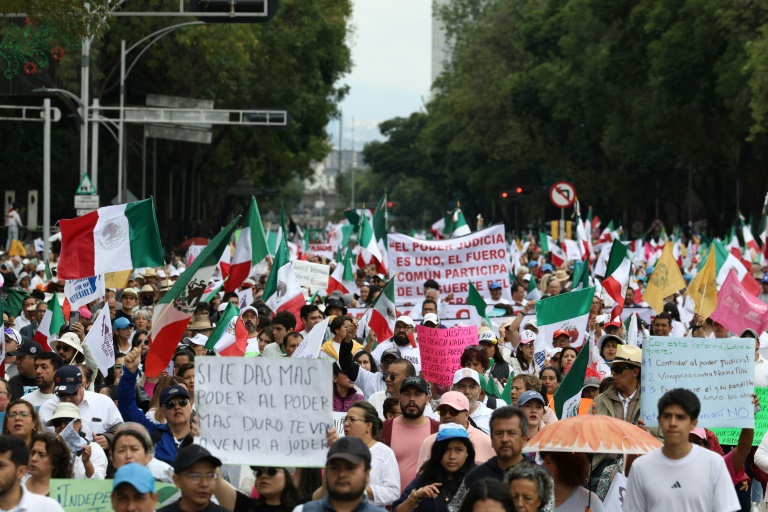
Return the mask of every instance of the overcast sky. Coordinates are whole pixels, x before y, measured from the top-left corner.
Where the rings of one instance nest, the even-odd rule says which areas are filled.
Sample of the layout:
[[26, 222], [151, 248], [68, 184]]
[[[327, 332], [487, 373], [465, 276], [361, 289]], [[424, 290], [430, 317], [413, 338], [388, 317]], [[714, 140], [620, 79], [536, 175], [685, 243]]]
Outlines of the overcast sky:
[[[360, 150], [365, 142], [381, 137], [376, 126], [382, 121], [399, 116], [406, 116], [421, 109], [429, 95], [431, 74], [431, 0], [353, 0], [353, 21], [354, 33], [349, 41], [352, 49], [353, 68], [351, 73], [341, 81], [350, 86], [350, 92], [342, 104], [343, 116], [343, 139], [344, 149], [350, 149], [353, 141], [352, 132], [352, 120], [354, 116], [354, 140], [356, 149]], [[329, 125], [334, 147], [338, 146], [339, 125], [336, 120]]]

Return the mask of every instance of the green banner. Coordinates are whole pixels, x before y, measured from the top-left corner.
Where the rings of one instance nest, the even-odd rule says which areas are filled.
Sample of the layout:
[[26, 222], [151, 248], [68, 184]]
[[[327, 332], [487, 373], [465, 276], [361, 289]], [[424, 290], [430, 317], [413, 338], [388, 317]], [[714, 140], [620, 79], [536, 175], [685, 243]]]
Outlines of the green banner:
[[[758, 397], [761, 405], [761, 410], [755, 414], [755, 424], [754, 435], [752, 445], [757, 447], [768, 430], [768, 387], [755, 387], [755, 393]], [[710, 429], [717, 435], [720, 444], [726, 446], [737, 446], [741, 429], [734, 429], [724, 428], [722, 429]]]
[[[113, 480], [69, 479], [50, 479], [50, 497], [58, 501], [66, 512], [108, 512], [113, 510], [111, 504], [111, 497]], [[155, 490], [159, 495], [157, 509], [179, 500], [180, 495], [174, 484], [155, 482]]]

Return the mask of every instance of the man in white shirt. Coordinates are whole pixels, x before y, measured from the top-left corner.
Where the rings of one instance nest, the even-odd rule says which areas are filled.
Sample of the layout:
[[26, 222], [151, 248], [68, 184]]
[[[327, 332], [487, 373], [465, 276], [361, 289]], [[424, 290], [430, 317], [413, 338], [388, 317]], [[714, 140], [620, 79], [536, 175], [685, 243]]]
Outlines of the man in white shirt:
[[714, 452], [691, 443], [689, 439], [690, 432], [696, 428], [700, 407], [699, 399], [694, 393], [686, 389], [679, 388], [666, 392], [658, 402], [659, 424], [664, 436], [664, 445], [645, 456], [639, 458], [632, 464], [622, 510], [626, 512], [667, 511], [702, 512], [732, 512], [741, 510], [738, 497], [722, 456]]
[[29, 296], [24, 298], [22, 305], [22, 310], [20, 315], [16, 317], [14, 324], [14, 328], [20, 331], [24, 327], [31, 324], [35, 317], [37, 298]]
[[413, 347], [410, 342], [411, 337], [415, 337], [415, 325], [413, 320], [407, 316], [399, 316], [396, 321], [394, 333], [392, 338], [381, 343], [377, 347], [373, 352], [373, 356], [377, 363], [380, 363], [381, 355], [389, 348], [397, 348], [401, 353], [401, 357], [411, 362], [416, 369], [416, 376], [421, 372], [421, 365], [420, 352], [418, 346]]
[[310, 304], [303, 306], [300, 310], [300, 318], [304, 325], [304, 329], [300, 333], [304, 339], [307, 336], [314, 326], [323, 321], [324, 319], [323, 313], [321, 312], [316, 304]]
[[36, 289], [38, 285], [44, 284], [45, 279], [44, 275], [45, 271], [45, 263], [40, 263], [36, 266], [35, 273], [31, 278], [30, 285], [30, 289]]
[[[109, 444], [103, 433], [123, 421], [122, 417], [114, 402], [108, 396], [84, 390], [82, 380], [82, 374], [78, 366], [66, 365], [58, 369], [54, 376], [54, 391], [55, 397], [47, 401], [40, 407], [39, 412], [41, 423], [46, 424], [52, 417], [58, 403], [62, 401], [74, 403], [79, 409], [84, 423], [94, 435], [94, 439], [105, 451], [109, 448]], [[54, 432], [53, 428], [48, 430]]]
[[4, 482], [0, 490], [0, 509], [18, 512], [64, 512], [64, 510], [56, 500], [33, 493], [21, 484], [21, 479], [26, 475], [28, 470], [29, 450], [22, 439], [14, 436], [4, 435], [0, 437], [0, 481]]
[[31, 403], [36, 407], [40, 407], [55, 396], [53, 392], [55, 372], [62, 366], [63, 362], [60, 356], [57, 353], [48, 351], [37, 354], [34, 361], [35, 377], [38, 388], [35, 390], [22, 396], [22, 399]]
[[12, 241], [19, 239], [19, 228], [22, 224], [21, 219], [14, 203], [11, 203], [10, 209], [5, 213], [5, 225], [8, 229], [8, 233], [6, 247], [6, 252], [9, 252]]

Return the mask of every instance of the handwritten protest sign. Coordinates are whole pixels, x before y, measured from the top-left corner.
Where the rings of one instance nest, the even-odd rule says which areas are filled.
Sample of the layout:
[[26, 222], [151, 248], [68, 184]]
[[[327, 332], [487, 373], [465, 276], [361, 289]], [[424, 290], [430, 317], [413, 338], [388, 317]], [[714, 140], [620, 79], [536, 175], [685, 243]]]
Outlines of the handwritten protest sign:
[[[69, 479], [51, 479], [49, 485], [50, 497], [56, 500], [66, 512], [105, 512], [112, 511], [110, 496], [112, 491], [113, 480]], [[169, 483], [155, 482], [155, 490], [159, 495], [157, 509], [174, 502], [180, 497], [179, 490], [173, 485]]]
[[651, 337], [643, 346], [641, 385], [641, 417], [647, 426], [658, 426], [657, 402], [665, 392], [675, 388], [687, 388], [697, 395], [701, 403], [701, 412], [698, 419], [699, 427], [716, 428], [754, 428], [754, 408], [752, 404], [755, 341], [751, 339], [728, 338], [724, 339]]
[[321, 289], [327, 289], [330, 272], [330, 267], [327, 265], [298, 260], [296, 260], [291, 263], [299, 285], [305, 288], [311, 292]]
[[196, 360], [195, 383], [195, 400], [200, 423], [200, 437], [195, 440], [227, 464], [276, 466], [317, 467], [324, 465], [326, 456], [325, 435], [328, 427], [332, 422], [332, 369], [330, 360], [274, 358], [201, 357]]
[[324, 257], [329, 260], [333, 260], [335, 255], [335, 250], [332, 244], [325, 244], [311, 243], [309, 247], [309, 253], [318, 256]]
[[490, 282], [501, 282], [503, 287], [502, 296], [511, 301], [509, 274], [509, 261], [506, 244], [504, 227], [502, 224], [455, 239], [434, 241], [419, 240], [402, 234], [392, 233], [387, 236], [389, 265], [390, 274], [397, 272], [395, 280], [396, 302], [414, 302], [424, 295], [423, 284], [427, 279], [433, 279], [441, 283], [441, 294], [453, 293], [455, 297], [454, 301], [461, 304], [467, 301], [469, 281], [471, 280], [481, 294], [487, 294]]
[[461, 368], [460, 358], [466, 346], [478, 344], [477, 326], [459, 327], [445, 329], [431, 328], [420, 325], [416, 329], [418, 337], [422, 371], [424, 378], [428, 381], [444, 386], [450, 386], [456, 369]]
[[[752, 445], [757, 447], [768, 430], [768, 388], [764, 387], [755, 387], [754, 389], [759, 399], [762, 409], [755, 414], [755, 420], [754, 435]], [[741, 429], [711, 429], [718, 437], [720, 445], [733, 446], [737, 445]]]

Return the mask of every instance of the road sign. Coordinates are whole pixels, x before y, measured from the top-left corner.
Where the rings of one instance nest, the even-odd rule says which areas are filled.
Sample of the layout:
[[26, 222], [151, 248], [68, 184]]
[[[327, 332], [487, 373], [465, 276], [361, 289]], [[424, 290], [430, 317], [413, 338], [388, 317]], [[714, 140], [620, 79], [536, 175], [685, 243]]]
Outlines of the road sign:
[[563, 209], [570, 207], [574, 204], [576, 197], [576, 191], [574, 185], [568, 182], [562, 181], [557, 182], [550, 188], [549, 195], [550, 200], [554, 206]]
[[95, 195], [74, 195], [74, 208], [79, 209], [94, 210], [99, 208], [99, 196]]
[[97, 191], [92, 182], [88, 174], [84, 174], [80, 181], [75, 193], [76, 195], [89, 196], [89, 195], [93, 196], [97, 195]]

